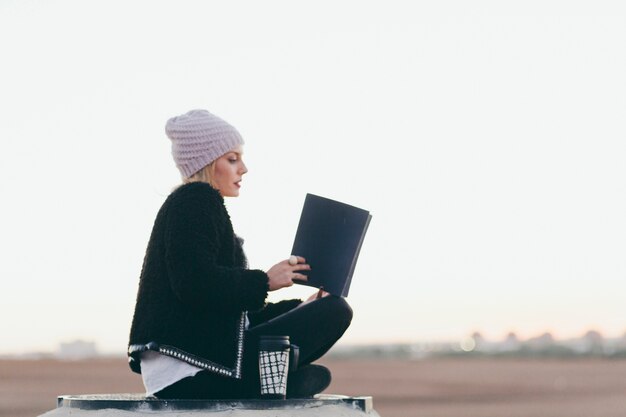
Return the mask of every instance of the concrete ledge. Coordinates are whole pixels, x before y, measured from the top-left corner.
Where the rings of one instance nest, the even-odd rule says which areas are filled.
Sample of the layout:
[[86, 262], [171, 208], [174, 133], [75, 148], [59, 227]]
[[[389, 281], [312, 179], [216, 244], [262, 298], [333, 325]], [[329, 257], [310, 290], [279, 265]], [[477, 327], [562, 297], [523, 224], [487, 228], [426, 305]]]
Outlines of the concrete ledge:
[[94, 394], [92, 395], [64, 395], [57, 398], [57, 409], [44, 414], [40, 417], [63, 417], [67, 416], [78, 417], [133, 417], [146, 416], [155, 417], [160, 415], [170, 417], [178, 416], [193, 417], [209, 416], [214, 417], [226, 416], [239, 417], [294, 416], [307, 417], [311, 416], [372, 417], [378, 416], [373, 407], [372, 396], [352, 397], [337, 395], [327, 395], [321, 394], [312, 399], [264, 400], [251, 399], [239, 400], [161, 400], [141, 394]]

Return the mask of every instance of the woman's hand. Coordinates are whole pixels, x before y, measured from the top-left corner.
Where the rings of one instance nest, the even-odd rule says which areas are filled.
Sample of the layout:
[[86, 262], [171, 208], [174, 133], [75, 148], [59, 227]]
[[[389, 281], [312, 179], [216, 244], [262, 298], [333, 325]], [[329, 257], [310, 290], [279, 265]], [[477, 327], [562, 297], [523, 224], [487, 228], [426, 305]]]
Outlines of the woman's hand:
[[323, 287], [319, 289], [319, 291], [313, 294], [305, 300], [303, 304], [306, 303], [325, 297], [331, 294], [323, 290]]
[[311, 302], [322, 298], [330, 295], [331, 294], [323, 290], [323, 287], [313, 294], [300, 304], [297, 306], [300, 307]]
[[307, 281], [307, 277], [295, 271], [311, 270], [309, 265], [305, 263], [307, 261], [302, 257], [297, 257], [298, 261], [298, 264], [294, 265], [289, 264], [288, 260], [282, 261], [271, 267], [267, 272], [269, 279], [269, 290], [274, 291], [285, 287], [289, 287], [294, 284], [293, 279], [296, 279], [302, 281]]

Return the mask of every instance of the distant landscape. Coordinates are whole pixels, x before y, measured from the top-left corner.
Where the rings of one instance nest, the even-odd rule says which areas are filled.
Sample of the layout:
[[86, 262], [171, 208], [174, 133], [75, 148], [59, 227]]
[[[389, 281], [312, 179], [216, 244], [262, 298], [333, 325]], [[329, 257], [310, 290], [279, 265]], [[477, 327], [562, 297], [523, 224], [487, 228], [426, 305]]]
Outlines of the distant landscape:
[[[626, 338], [605, 338], [597, 331], [589, 331], [577, 339], [556, 340], [549, 332], [523, 341], [511, 333], [501, 340], [488, 340], [476, 332], [461, 341], [445, 343], [416, 343], [349, 346], [338, 345], [321, 361], [333, 371], [333, 381], [326, 393], [374, 396], [374, 408], [384, 417], [591, 417], [624, 417], [626, 413]], [[64, 394], [143, 392], [141, 378], [129, 370], [123, 353], [108, 355], [101, 353], [94, 342], [76, 340], [61, 344], [54, 352], [33, 352], [16, 355], [6, 355], [0, 359], [0, 417], [21, 417], [36, 416], [55, 407], [57, 396]]]
[[[562, 358], [522, 358], [475, 356], [458, 357], [433, 357], [425, 359], [325, 359], [321, 362], [328, 366], [333, 374], [333, 381], [326, 393], [350, 395], [369, 395], [373, 397], [374, 407], [382, 417], [624, 417], [626, 413], [626, 360], [582, 357]], [[56, 397], [63, 394], [78, 394], [142, 392], [143, 387], [140, 376], [130, 372], [124, 357], [81, 360], [0, 360], [0, 417], [34, 417], [56, 407]]]
[[[514, 357], [529, 358], [564, 357], [626, 358], [626, 334], [616, 338], [606, 338], [598, 331], [590, 330], [579, 337], [560, 340], [555, 338], [548, 332], [525, 340], [518, 338], [515, 333], [510, 333], [501, 340], [487, 340], [478, 331], [459, 341], [373, 344], [365, 345], [337, 345], [328, 354], [328, 358], [341, 359], [371, 359], [384, 358], [407, 359], [421, 359], [435, 357]], [[114, 357], [124, 356], [124, 352], [109, 354], [102, 353], [94, 341], [74, 340], [60, 344], [55, 351], [45, 352], [30, 352], [0, 355], [0, 359], [51, 359], [72, 360], [102, 357]]]
[[502, 340], [487, 340], [478, 331], [458, 342], [416, 343], [354, 346], [337, 346], [329, 353], [335, 358], [347, 359], [352, 358], [381, 358], [414, 359], [438, 357], [502, 357], [539, 358], [554, 357], [573, 358], [577, 357], [614, 358], [626, 358], [626, 334], [618, 338], [605, 338], [598, 331], [590, 330], [580, 337], [560, 340], [554, 338], [549, 332], [524, 340], [517, 337], [514, 333], [510, 333]]

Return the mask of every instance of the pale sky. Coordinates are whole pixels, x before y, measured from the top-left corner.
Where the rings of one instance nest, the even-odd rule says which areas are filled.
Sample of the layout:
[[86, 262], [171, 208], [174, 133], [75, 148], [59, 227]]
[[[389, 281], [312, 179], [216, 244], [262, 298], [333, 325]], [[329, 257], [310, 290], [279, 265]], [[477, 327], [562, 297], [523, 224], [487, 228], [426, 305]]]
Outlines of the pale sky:
[[[308, 191], [370, 210], [373, 216], [348, 297], [356, 316], [342, 343], [458, 340], [476, 330], [495, 340], [514, 330], [522, 339], [548, 331], [561, 338], [579, 336], [592, 327], [611, 337], [626, 332], [626, 48], [626, 3], [619, 1], [204, 1], [110, 1], [0, 0], [0, 183], [3, 196], [0, 212], [0, 275], [4, 287], [0, 295], [0, 354], [53, 349], [62, 341], [91, 340], [104, 352], [125, 352], [142, 261], [155, 215], [169, 192], [180, 181], [163, 128], [168, 117], [203, 107], [235, 125], [246, 139], [245, 158], [249, 168], [239, 198], [226, 201], [237, 233], [243, 237], [251, 267], [264, 269], [289, 256], [304, 196]], [[311, 294], [308, 286], [272, 293], [273, 300]]]

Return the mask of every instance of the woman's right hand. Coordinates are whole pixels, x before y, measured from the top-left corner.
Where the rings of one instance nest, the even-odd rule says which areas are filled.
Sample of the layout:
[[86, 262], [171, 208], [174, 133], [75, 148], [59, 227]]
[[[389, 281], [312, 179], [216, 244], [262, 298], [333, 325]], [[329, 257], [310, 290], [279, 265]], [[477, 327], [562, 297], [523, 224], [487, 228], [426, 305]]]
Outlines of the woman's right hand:
[[302, 281], [307, 281], [307, 277], [295, 271], [311, 270], [309, 265], [304, 262], [306, 262], [305, 258], [297, 256], [298, 264], [294, 265], [289, 264], [288, 260], [282, 261], [271, 267], [267, 272], [269, 279], [269, 290], [274, 291], [285, 287], [289, 287], [294, 284], [293, 279], [296, 279]]

